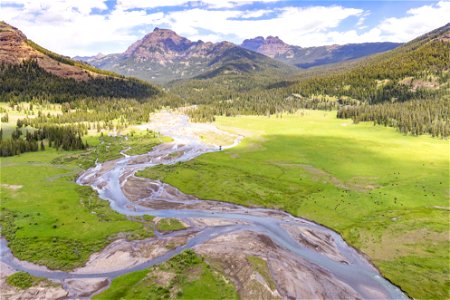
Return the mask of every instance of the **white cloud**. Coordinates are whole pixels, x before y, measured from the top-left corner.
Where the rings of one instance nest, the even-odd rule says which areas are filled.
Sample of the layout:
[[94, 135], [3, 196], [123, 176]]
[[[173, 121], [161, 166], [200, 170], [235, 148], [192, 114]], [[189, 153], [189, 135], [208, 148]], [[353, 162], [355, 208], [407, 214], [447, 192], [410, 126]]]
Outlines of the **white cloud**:
[[389, 18], [383, 21], [377, 28], [381, 30], [381, 35], [384, 40], [389, 39], [396, 41], [408, 41], [418, 36], [444, 25], [450, 21], [450, 1], [442, 1], [434, 5], [426, 5], [413, 9], [407, 10], [407, 16], [400, 18]]
[[203, 30], [211, 31], [223, 36], [234, 36], [236, 41], [261, 35], [269, 35], [278, 36], [288, 43], [295, 44], [300, 44], [304, 46], [316, 45], [324, 42], [326, 37], [323, 33], [338, 26], [341, 21], [351, 16], [359, 16], [363, 11], [359, 9], [347, 8], [339, 6], [314, 6], [305, 8], [289, 7], [276, 10], [277, 16], [270, 19], [259, 19], [255, 20], [237, 19], [245, 15], [240, 10], [210, 10], [197, 8], [188, 10], [172, 12], [167, 14], [164, 21], [175, 31], [186, 36], [197, 35]]
[[247, 10], [240, 13], [239, 18], [249, 19], [252, 18], [260, 18], [265, 16], [273, 12], [272, 10], [255, 10], [251, 11]]
[[[440, 26], [450, 21], [450, 1], [443, 1], [409, 10], [404, 17], [382, 19], [379, 24], [371, 28], [365, 28], [365, 19], [372, 12], [338, 5], [326, 6], [309, 5], [305, 7], [281, 6], [277, 8], [249, 9], [240, 5], [257, 1], [243, 0], [206, 0], [198, 1], [176, 0], [119, 0], [113, 10], [108, 10], [105, 0], [81, 0], [75, 1], [53, 0], [2, 0], [1, 19], [21, 29], [31, 39], [49, 49], [65, 55], [92, 55], [100, 51], [108, 53], [122, 52], [132, 43], [157, 26], [170, 29], [193, 40], [213, 41], [228, 40], [238, 43], [247, 38], [263, 35], [278, 36], [288, 43], [305, 47], [323, 45], [383, 41], [405, 42]], [[178, 6], [172, 11], [153, 13], [142, 8], [169, 6]], [[340, 23], [353, 17], [355, 28], [350, 30], [340, 30]], [[280, 0], [260, 0], [259, 2], [274, 2]], [[97, 9], [104, 13], [96, 14]]]
[[102, 10], [107, 9], [106, 0], [79, 0], [75, 1], [55, 0], [2, 0], [2, 9], [10, 5], [17, 6], [23, 6], [26, 11], [40, 13], [44, 11], [51, 11], [64, 13], [73, 10], [75, 10], [83, 14], [88, 14], [94, 9], [98, 9]]
[[[326, 39], [331, 43], [343, 44], [348, 43], [381, 42], [385, 41], [396, 42], [407, 42], [419, 36], [444, 25], [450, 21], [450, 1], [441, 1], [433, 5], [426, 5], [408, 10], [404, 17], [393, 18], [393, 17], [384, 19], [376, 26], [364, 32], [359, 33], [355, 30], [351, 30], [343, 32], [333, 31], [326, 33]], [[365, 13], [358, 21], [358, 25], [362, 25], [365, 20], [360, 20], [365, 17]], [[360, 27], [357, 29], [365, 29], [365, 27]]]
[[103, 0], [81, 0], [70, 4], [63, 1], [45, 1], [41, 0], [35, 1], [18, 0], [20, 4], [24, 4], [24, 8], [16, 7], [2, 7], [2, 18], [7, 22], [23, 31], [32, 40], [53, 51], [69, 56], [80, 55], [91, 55], [101, 51], [110, 53], [123, 51], [132, 43], [142, 37], [133, 29], [138, 26], [147, 26], [153, 29], [153, 24], [158, 24], [163, 17], [164, 13], [157, 13], [149, 14], [144, 11], [129, 11], [115, 10], [106, 15], [96, 14], [91, 14], [93, 9], [107, 9]]
[[190, 1], [182, 0], [128, 0], [118, 0], [116, 5], [117, 9], [123, 10], [148, 8], [164, 7], [175, 6], [179, 6], [187, 4]]
[[182, 6], [189, 4], [199, 6], [205, 6], [208, 8], [232, 8], [248, 4], [257, 3], [261, 3], [278, 2], [283, 0], [117, 0], [117, 7], [125, 10], [129, 9], [142, 8], [155, 8], [159, 7]]

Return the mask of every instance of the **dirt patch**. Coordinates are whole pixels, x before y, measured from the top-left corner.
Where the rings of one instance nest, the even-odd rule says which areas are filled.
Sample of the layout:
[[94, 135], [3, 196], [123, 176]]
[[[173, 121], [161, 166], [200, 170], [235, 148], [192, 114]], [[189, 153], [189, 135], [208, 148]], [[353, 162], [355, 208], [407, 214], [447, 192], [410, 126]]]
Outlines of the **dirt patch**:
[[147, 276], [151, 276], [155, 283], [161, 286], [167, 287], [171, 282], [172, 280], [176, 275], [175, 273], [159, 270], [155, 270], [157, 271], [153, 271]]
[[186, 243], [188, 239], [193, 233], [191, 232], [187, 232], [178, 236], [159, 238], [150, 238], [150, 239], [134, 241], [118, 240], [112, 243], [100, 252], [93, 254], [84, 267], [74, 270], [78, 273], [83, 274], [90, 274], [111, 272], [135, 266], [162, 255], [166, 253], [169, 249]]
[[88, 297], [99, 291], [103, 289], [109, 285], [109, 280], [106, 278], [86, 278], [82, 279], [69, 279], [64, 282], [66, 289], [69, 290], [69, 297], [77, 299], [78, 298]]
[[396, 231], [390, 231], [382, 235], [381, 239], [370, 239], [364, 243], [363, 251], [370, 257], [375, 260], [393, 260], [404, 255], [406, 253], [414, 253], [421, 256], [432, 256], [432, 253], [429, 253], [423, 250], [421, 252], [416, 245], [418, 243], [433, 244], [437, 242], [448, 242], [449, 240], [448, 232], [435, 232], [424, 228], [405, 232], [400, 235], [393, 233]]
[[20, 289], [11, 286], [7, 284], [6, 279], [8, 276], [16, 272], [4, 263], [0, 262], [0, 299], [5, 300], [20, 300], [49, 299], [65, 299], [68, 294], [68, 292], [63, 289], [61, 285], [56, 283], [52, 282], [46, 280], [34, 286], [27, 289]]
[[400, 81], [400, 84], [410, 86], [412, 91], [416, 91], [418, 89], [435, 89], [439, 88], [440, 85], [438, 81], [437, 77], [430, 77], [429, 80], [418, 79], [411, 77], [406, 77]]
[[433, 206], [433, 208], [443, 210], [450, 210], [450, 207], [438, 206]]
[[261, 234], [257, 235], [258, 238], [265, 246], [266, 247], [273, 249], [277, 248], [276, 244], [270, 238], [263, 234]]
[[1, 184], [1, 187], [4, 188], [14, 191], [16, 191], [22, 188], [24, 186], [22, 185], [15, 185], [5, 184]]
[[367, 192], [376, 188], [379, 187], [375, 181], [376, 177], [364, 177], [360, 176], [351, 178], [350, 180], [346, 182], [342, 181], [336, 177], [329, 173], [325, 171], [310, 165], [304, 164], [295, 164], [279, 163], [275, 162], [274, 164], [278, 166], [297, 167], [302, 169], [311, 176], [311, 179], [315, 181], [320, 181], [324, 183], [329, 183], [337, 187], [342, 189], [351, 190], [359, 192]]
[[282, 225], [296, 240], [307, 248], [323, 254], [336, 261], [340, 262], [344, 262], [348, 263], [345, 257], [342, 256], [338, 250], [336, 243], [332, 236], [324, 232], [316, 231], [300, 226], [286, 225]]

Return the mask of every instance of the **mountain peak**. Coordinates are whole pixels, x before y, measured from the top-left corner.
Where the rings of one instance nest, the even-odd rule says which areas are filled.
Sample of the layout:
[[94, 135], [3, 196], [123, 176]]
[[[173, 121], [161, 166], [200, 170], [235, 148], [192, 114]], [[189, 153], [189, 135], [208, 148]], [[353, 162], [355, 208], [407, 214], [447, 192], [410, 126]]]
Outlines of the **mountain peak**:
[[292, 52], [292, 46], [285, 43], [277, 36], [267, 36], [267, 38], [263, 38], [261, 35], [257, 37], [252, 39], [245, 39], [241, 45], [244, 48], [261, 53], [272, 58], [281, 55], [285, 55], [288, 53]]
[[180, 36], [175, 32], [169, 29], [163, 29], [156, 27], [154, 30], [145, 36], [140, 40], [131, 45], [126, 51], [125, 54], [128, 57], [133, 57], [138, 60], [143, 61], [153, 58], [159, 54], [157, 53], [177, 53], [185, 51], [193, 45], [194, 43], [188, 39]]
[[270, 43], [285, 44], [284, 41], [283, 41], [277, 36], [268, 36], [265, 41], [266, 43]]
[[25, 35], [18, 29], [17, 28], [10, 25], [3, 21], [0, 21], [0, 41], [5, 42], [5, 41], [12, 42], [19, 42], [26, 41], [27, 39]]

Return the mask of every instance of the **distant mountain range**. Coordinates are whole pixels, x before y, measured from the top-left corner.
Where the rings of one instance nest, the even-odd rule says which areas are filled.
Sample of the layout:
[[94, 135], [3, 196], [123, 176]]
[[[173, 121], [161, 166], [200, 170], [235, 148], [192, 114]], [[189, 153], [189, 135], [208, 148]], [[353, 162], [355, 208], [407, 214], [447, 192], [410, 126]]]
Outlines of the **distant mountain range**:
[[160, 83], [164, 83], [175, 80], [189, 78], [206, 78], [221, 74], [262, 73], [266, 71], [292, 74], [295, 69], [261, 54], [243, 48], [228, 42], [215, 43], [199, 41], [194, 42], [178, 35], [172, 30], [155, 28], [153, 32], [149, 33], [140, 40], [131, 45], [123, 54], [98, 55], [93, 57], [75, 57], [75, 59], [82, 60], [100, 68], [117, 72], [124, 75], [130, 75]]
[[336, 63], [359, 58], [373, 54], [391, 50], [403, 44], [399, 43], [384, 42], [376, 43], [371, 43], [353, 44], [310, 47], [304, 48], [287, 44], [277, 37], [269, 36], [266, 38], [259, 36], [252, 39], [246, 39], [241, 45], [241, 47], [260, 53], [277, 60], [299, 68], [308, 68], [332, 63]]
[[92, 57], [75, 57], [75, 59], [81, 60], [100, 68], [160, 83], [166, 83], [174, 80], [195, 78], [199, 79], [212, 77], [224, 74], [267, 74], [290, 75], [296, 72], [296, 68], [304, 68], [349, 60], [392, 49], [402, 44], [394, 43], [380, 43], [352, 44], [341, 46], [330, 46], [303, 48], [286, 44], [278, 38], [269, 36], [265, 39], [261, 37], [245, 40], [240, 47], [227, 41], [217, 43], [198, 41], [194, 42], [177, 34], [173, 30], [155, 28], [155, 30], [130, 46], [124, 53], [105, 55], [100, 54]]
[[[449, 62], [450, 52], [450, 23], [392, 50], [359, 59], [300, 70], [294, 76], [282, 78], [272, 77], [263, 78], [256, 76], [218, 76], [204, 80], [183, 80], [168, 85], [168, 91], [184, 98], [188, 102], [203, 104], [218, 103], [215, 113], [242, 114], [249, 112], [256, 112], [263, 114], [268, 111], [272, 112], [284, 107], [294, 107], [294, 103], [303, 102], [304, 107], [311, 108], [328, 108], [351, 103], [365, 103], [373, 104], [387, 102], [400, 102], [412, 99], [431, 99], [448, 97], [450, 72]], [[287, 46], [267, 47], [272, 51], [268, 55], [274, 56], [281, 52], [285, 52]], [[248, 47], [257, 47], [262, 39], [258, 41], [246, 43]], [[232, 111], [233, 104], [240, 109]]]

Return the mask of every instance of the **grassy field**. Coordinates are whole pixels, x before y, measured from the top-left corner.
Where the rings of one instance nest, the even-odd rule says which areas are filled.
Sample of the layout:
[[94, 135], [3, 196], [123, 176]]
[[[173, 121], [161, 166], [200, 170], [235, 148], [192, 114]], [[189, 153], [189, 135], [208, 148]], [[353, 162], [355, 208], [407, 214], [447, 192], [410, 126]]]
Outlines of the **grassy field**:
[[89, 150], [68, 152], [48, 148], [44, 151], [29, 153], [1, 159], [1, 214], [2, 236], [5, 236], [13, 253], [19, 258], [45, 265], [53, 269], [69, 270], [82, 265], [94, 251], [98, 251], [108, 244], [122, 231], [128, 239], [139, 239], [153, 235], [152, 226], [148, 226], [151, 219], [132, 221], [110, 209], [108, 202], [98, 198], [96, 193], [88, 187], [79, 186], [74, 182], [78, 173], [94, 164], [97, 158], [101, 161], [121, 157], [119, 150], [129, 147], [136, 153], [146, 152], [162, 140], [158, 137], [154, 137], [149, 133], [145, 132], [131, 136], [127, 139], [120, 137], [88, 137], [88, 142], [92, 146]]
[[164, 299], [168, 298], [173, 299], [237, 299], [237, 294], [233, 286], [224, 280], [222, 276], [215, 271], [191, 250], [187, 250], [158, 266], [153, 267], [148, 270], [139, 271], [127, 274], [114, 279], [109, 289], [93, 297], [94, 300], [107, 299]]
[[33, 286], [38, 284], [43, 281], [47, 281], [46, 280], [45, 278], [37, 277], [33, 276], [28, 273], [24, 272], [18, 272], [11, 275], [10, 275], [6, 278], [6, 282], [11, 286], [13, 286], [20, 289], [27, 289]]
[[217, 153], [206, 154], [190, 162], [169, 166], [161, 166], [142, 171], [139, 175], [151, 178], [158, 178], [181, 189], [185, 193], [193, 194], [203, 199], [214, 199], [254, 206], [275, 207], [318, 222], [339, 231], [349, 243], [365, 252], [381, 270], [384, 275], [415, 298], [448, 298], [449, 284], [449, 151], [449, 142], [427, 136], [414, 137], [401, 135], [392, 128], [376, 127], [369, 123], [353, 125], [351, 120], [335, 119], [335, 112], [305, 111], [295, 115], [285, 115], [281, 118], [254, 117], [218, 118], [217, 124], [223, 128], [242, 133], [248, 137], [237, 147]]
[[186, 228], [184, 224], [179, 221], [178, 219], [170, 218], [166, 218], [159, 220], [156, 224], [156, 228], [157, 230], [162, 232], [173, 231], [181, 230]]
[[[45, 115], [56, 115], [61, 114], [61, 104], [52, 104], [40, 105], [38, 104], [30, 105], [30, 103], [23, 102], [18, 104], [13, 108], [8, 103], [0, 102], [0, 116], [3, 117], [8, 114], [8, 122], [1, 121], [1, 127], [0, 127], [3, 131], [3, 138], [9, 138], [16, 127], [18, 119], [30, 118], [34, 118], [38, 116], [38, 111]], [[24, 128], [20, 130], [24, 133], [26, 129]], [[33, 130], [29, 128], [30, 132]]]

